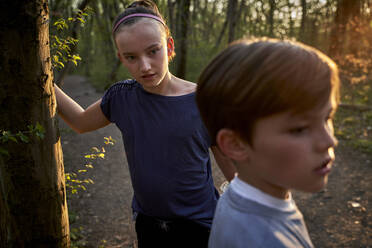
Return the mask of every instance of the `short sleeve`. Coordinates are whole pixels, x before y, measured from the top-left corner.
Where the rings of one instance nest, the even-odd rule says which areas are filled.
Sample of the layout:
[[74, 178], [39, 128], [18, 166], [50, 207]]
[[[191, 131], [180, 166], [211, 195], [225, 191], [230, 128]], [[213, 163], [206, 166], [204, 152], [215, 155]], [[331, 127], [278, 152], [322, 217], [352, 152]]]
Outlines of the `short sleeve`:
[[117, 122], [119, 117], [116, 115], [121, 112], [121, 105], [123, 95], [125, 95], [125, 92], [132, 88], [136, 81], [128, 79], [130, 80], [119, 81], [121, 82], [116, 83], [106, 90], [101, 100], [101, 102], [100, 106], [102, 111], [105, 116], [110, 122], [115, 123]]
[[100, 106], [103, 113], [107, 119], [111, 122], [115, 122], [115, 121], [112, 115], [112, 108], [113, 102], [112, 98], [114, 94], [115, 89], [114, 85], [107, 90], [105, 92], [102, 98]]

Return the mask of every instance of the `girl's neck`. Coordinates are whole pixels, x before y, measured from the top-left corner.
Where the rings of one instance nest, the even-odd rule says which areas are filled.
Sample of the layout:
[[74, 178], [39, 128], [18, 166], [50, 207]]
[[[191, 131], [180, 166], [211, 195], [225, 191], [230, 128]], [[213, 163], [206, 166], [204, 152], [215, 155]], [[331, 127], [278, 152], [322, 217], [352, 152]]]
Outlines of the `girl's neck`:
[[194, 92], [196, 88], [196, 84], [193, 83], [176, 77], [169, 72], [165, 75], [165, 76], [163, 80], [155, 87], [150, 89], [144, 89], [147, 91], [151, 93], [166, 96], [178, 96], [188, 94]]

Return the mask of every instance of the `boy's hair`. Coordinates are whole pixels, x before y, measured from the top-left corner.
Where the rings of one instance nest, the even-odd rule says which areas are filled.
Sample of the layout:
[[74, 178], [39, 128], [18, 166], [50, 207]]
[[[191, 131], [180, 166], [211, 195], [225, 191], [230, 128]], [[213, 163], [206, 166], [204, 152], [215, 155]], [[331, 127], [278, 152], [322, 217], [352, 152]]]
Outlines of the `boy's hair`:
[[[163, 21], [161, 25], [159, 21], [159, 23], [165, 31], [166, 37], [167, 38], [171, 37], [171, 34], [169, 28], [166, 24], [166, 23], [157, 6], [153, 1], [149, 0], [143, 0], [139, 1], [135, 1], [133, 2], [125, 8], [124, 12], [123, 12], [117, 16], [113, 24], [113, 28], [114, 27], [116, 27], [114, 31], [113, 34], [113, 38], [116, 46], [116, 44], [115, 40], [117, 33], [119, 33], [124, 26], [131, 25], [135, 23], [143, 17], [132, 17], [119, 24], [117, 27], [116, 26], [119, 21], [126, 16], [128, 16], [134, 14], [148, 14], [153, 15], [158, 17]], [[174, 48], [172, 52], [168, 59], [172, 59], [175, 55]]]
[[196, 100], [203, 120], [214, 141], [219, 130], [226, 128], [233, 130], [245, 141], [252, 144], [252, 130], [257, 120], [274, 114], [286, 111], [292, 111], [296, 113], [309, 110], [316, 107], [324, 105], [331, 95], [337, 103], [339, 99], [339, 82], [337, 66], [331, 59], [316, 49], [297, 42], [289, 41], [282, 41], [274, 39], [262, 38], [251, 40], [241, 40], [233, 43], [212, 60], [199, 77], [196, 96]]

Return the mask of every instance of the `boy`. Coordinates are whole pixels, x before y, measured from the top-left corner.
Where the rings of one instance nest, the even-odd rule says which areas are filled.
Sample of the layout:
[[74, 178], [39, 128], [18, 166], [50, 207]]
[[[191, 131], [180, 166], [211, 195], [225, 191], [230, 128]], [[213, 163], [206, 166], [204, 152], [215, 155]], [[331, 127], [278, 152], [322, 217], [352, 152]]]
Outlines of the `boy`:
[[307, 192], [316, 192], [325, 187], [334, 159], [334, 149], [336, 141], [333, 135], [332, 117], [337, 107], [339, 94], [339, 81], [337, 67], [333, 61], [316, 49], [294, 42], [262, 38], [254, 41], [243, 40], [233, 43], [216, 57], [205, 69], [199, 79], [196, 98], [203, 120], [222, 153], [233, 161], [237, 170], [237, 175], [219, 201], [216, 210], [209, 241], [209, 247], [313, 247], [302, 216], [292, 199], [291, 189]]

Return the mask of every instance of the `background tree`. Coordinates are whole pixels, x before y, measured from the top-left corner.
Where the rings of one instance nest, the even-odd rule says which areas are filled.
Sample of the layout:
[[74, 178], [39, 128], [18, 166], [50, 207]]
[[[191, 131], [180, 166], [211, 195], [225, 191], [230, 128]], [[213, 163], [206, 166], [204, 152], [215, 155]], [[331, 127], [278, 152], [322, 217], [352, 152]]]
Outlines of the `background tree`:
[[359, 0], [352, 0], [354, 1], [346, 0], [337, 0], [337, 7], [335, 15], [334, 27], [331, 34], [331, 43], [329, 53], [333, 56], [339, 56], [342, 51], [343, 47], [346, 42], [345, 38], [346, 36], [347, 24], [352, 16], [358, 16], [360, 4]]
[[1, 85], [0, 100], [1, 115], [0, 122], [0, 222], [0, 247], [69, 247], [69, 230], [66, 200], [62, 154], [56, 120], [56, 105], [52, 82], [52, 74], [49, 44], [49, 13], [47, 0], [19, 0], [15, 1], [0, 1], [0, 45], [1, 55], [0, 64], [0, 81]]
[[185, 78], [186, 70], [187, 57], [188, 37], [189, 16], [190, 14], [190, 0], [178, 0], [177, 3], [177, 11], [176, 34], [175, 38], [176, 48], [176, 75], [181, 78]]
[[[51, 20], [45, 15], [46, 9], [42, 6], [47, 0], [15, 0], [13, 1], [1, 1], [0, 30], [0, 106], [2, 110], [0, 121], [0, 247], [5, 246], [9, 232], [16, 239], [21, 234], [10, 230], [18, 230], [21, 222], [33, 214], [30, 210], [23, 212], [21, 205], [32, 206], [30, 197], [43, 200], [34, 204], [46, 203], [51, 204], [46, 210], [38, 206], [33, 208], [51, 217], [56, 213], [66, 216], [66, 210], [57, 204], [64, 204], [63, 195], [63, 170], [59, 148], [58, 135], [55, 131], [55, 104], [51, 87], [50, 61], [46, 46], [46, 28], [48, 23], [53, 29], [53, 23], [60, 18], [74, 17], [78, 6], [87, 5], [93, 9], [93, 13], [87, 17], [84, 29], [77, 23], [74, 36], [79, 42], [75, 52], [82, 58], [81, 66], [69, 68], [69, 73], [84, 75], [100, 92], [117, 81], [131, 77], [117, 59], [115, 47], [111, 37], [111, 30], [114, 19], [133, 0], [49, 0]], [[341, 109], [350, 108], [366, 111], [363, 118], [367, 120], [371, 118], [368, 110], [372, 103], [372, 57], [372, 0], [186, 0], [157, 0], [158, 7], [168, 23], [175, 41], [177, 55], [170, 65], [171, 72], [188, 80], [196, 82], [201, 71], [212, 58], [232, 40], [243, 38], [268, 36], [281, 39], [294, 39], [318, 48], [336, 60], [340, 68], [343, 87]], [[370, 129], [361, 128], [353, 132], [367, 144], [372, 134]], [[54, 223], [56, 233], [67, 232], [65, 219], [62, 224]], [[36, 222], [29, 221], [25, 228], [43, 225]], [[45, 128], [45, 138], [41, 140], [34, 135], [42, 133]], [[40, 190], [44, 184], [55, 185], [50, 189]], [[29, 190], [18, 195], [13, 193], [24, 188]], [[37, 192], [50, 192], [53, 197], [43, 193], [38, 196]], [[54, 196], [57, 200], [53, 205], [50, 201]], [[29, 140], [27, 144], [21, 140]], [[41, 183], [36, 182], [42, 177]], [[16, 139], [18, 144], [11, 140]]]

